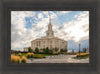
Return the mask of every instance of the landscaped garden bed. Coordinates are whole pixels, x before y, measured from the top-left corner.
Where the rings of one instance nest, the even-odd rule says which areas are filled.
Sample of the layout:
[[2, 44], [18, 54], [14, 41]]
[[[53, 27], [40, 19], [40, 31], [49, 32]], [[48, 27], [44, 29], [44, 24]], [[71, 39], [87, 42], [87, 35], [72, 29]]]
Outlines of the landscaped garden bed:
[[12, 54], [11, 57], [11, 63], [26, 63], [27, 62], [27, 58], [24, 56], [20, 56]]
[[73, 58], [75, 58], [78, 59], [76, 58], [84, 59], [89, 57], [89, 53], [78, 53], [77, 52], [76, 57]]

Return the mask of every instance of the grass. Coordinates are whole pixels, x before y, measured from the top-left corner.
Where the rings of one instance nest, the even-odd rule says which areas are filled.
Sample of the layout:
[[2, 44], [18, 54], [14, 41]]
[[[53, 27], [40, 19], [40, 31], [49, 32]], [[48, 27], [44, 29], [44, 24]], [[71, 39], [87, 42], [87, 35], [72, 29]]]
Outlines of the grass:
[[[21, 55], [25, 56], [26, 57], [27, 57], [27, 53], [21, 53]], [[18, 55], [20, 54], [15, 54]]]
[[27, 56], [27, 53], [22, 53], [23, 56]]
[[[41, 54], [43, 57], [48, 56], [53, 56], [53, 54]], [[27, 57], [27, 53], [21, 53], [22, 55]], [[36, 55], [37, 55], [37, 54], [33, 54]], [[17, 55], [18, 55], [18, 54], [17, 53]], [[38, 55], [39, 55], [40, 54], [38, 54]]]
[[43, 57], [48, 56], [53, 56], [53, 54], [41, 54]]
[[34, 57], [34, 53], [27, 53], [27, 58], [33, 58]]
[[34, 58], [44, 58], [46, 57], [40, 54], [36, 54], [35, 53]]
[[[87, 56], [81, 56], [80, 55], [80, 59], [84, 59], [89, 58], [89, 55], [85, 55]], [[78, 59], [79, 57], [73, 57], [74, 59]]]
[[[48, 56], [52, 56], [56, 54], [34, 54], [34, 56], [32, 57], [30, 55], [30, 53], [21, 53], [21, 56], [24, 56], [28, 58], [46, 58], [44, 57]], [[16, 56], [19, 56], [19, 53], [17, 53]]]

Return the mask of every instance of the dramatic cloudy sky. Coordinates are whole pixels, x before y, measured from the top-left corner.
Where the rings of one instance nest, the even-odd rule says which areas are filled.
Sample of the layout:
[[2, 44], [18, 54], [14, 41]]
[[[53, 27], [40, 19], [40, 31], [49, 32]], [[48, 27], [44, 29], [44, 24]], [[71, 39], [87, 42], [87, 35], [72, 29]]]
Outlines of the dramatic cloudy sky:
[[81, 51], [84, 48], [89, 48], [89, 12], [87, 11], [12, 11], [11, 14], [11, 49], [18, 50], [22, 50], [24, 46], [25, 47], [31, 46], [30, 41], [36, 39], [36, 38], [40, 38], [41, 36], [45, 36], [46, 34], [46, 32], [49, 20], [49, 15], [51, 15], [51, 21], [52, 23], [55, 36], [68, 41], [68, 48], [69, 52], [73, 49], [75, 49], [76, 52], [79, 48], [78, 45], [80, 41], [81, 45]]

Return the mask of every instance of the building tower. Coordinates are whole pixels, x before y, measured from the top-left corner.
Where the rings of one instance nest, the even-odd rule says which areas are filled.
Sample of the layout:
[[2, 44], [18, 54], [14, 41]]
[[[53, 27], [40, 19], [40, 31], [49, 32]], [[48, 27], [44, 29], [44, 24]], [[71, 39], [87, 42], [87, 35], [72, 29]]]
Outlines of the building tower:
[[49, 19], [48, 30], [46, 32], [46, 36], [49, 37], [53, 37], [54, 35], [54, 33], [52, 29], [51, 18], [49, 14]]

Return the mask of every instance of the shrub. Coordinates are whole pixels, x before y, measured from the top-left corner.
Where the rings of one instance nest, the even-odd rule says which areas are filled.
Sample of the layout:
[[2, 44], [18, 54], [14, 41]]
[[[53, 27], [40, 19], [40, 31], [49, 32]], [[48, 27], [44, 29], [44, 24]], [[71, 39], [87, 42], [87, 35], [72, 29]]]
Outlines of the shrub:
[[28, 52], [32, 52], [32, 50], [30, 46], [28, 49]]
[[35, 52], [38, 53], [39, 53], [39, 49], [37, 48], [35, 48]]
[[48, 46], [45, 50], [45, 53], [48, 54], [49, 53], [49, 49]]
[[31, 58], [33, 58], [34, 54], [35, 53], [31, 53]]
[[63, 52], [67, 52], [67, 50], [63, 49], [62, 50], [61, 48], [60, 53], [63, 54]]
[[34, 54], [35, 53], [27, 53], [27, 58], [33, 58]]
[[35, 53], [34, 58], [45, 58], [40, 54], [36, 54]]
[[59, 49], [57, 48], [55, 48], [55, 50], [57, 53]]
[[49, 50], [49, 54], [53, 54], [53, 50]]
[[87, 49], [85, 48], [83, 48], [83, 52], [86, 53], [87, 51]]
[[27, 53], [27, 58], [30, 58], [31, 57], [31, 53]]
[[62, 54], [68, 54], [66, 52], [62, 52]]
[[54, 55], [58, 55], [58, 52], [53, 52]]
[[45, 53], [46, 49], [44, 47], [43, 49], [43, 53]]
[[17, 55], [21, 56], [23, 54], [20, 53]]
[[76, 54], [78, 58], [80, 56], [81, 57], [88, 56], [90, 54], [88, 53], [79, 53], [81, 54], [78, 53]]
[[73, 48], [72, 53], [74, 53], [74, 49]]
[[27, 58], [24, 56], [22, 56], [22, 60], [21, 61], [22, 63], [26, 63], [27, 62]]
[[17, 56], [17, 62], [20, 63], [20, 58], [21, 57]]
[[19, 56], [11, 55], [11, 63], [20, 63], [20, 57]]
[[65, 53], [71, 55], [76, 55], [78, 53]]

